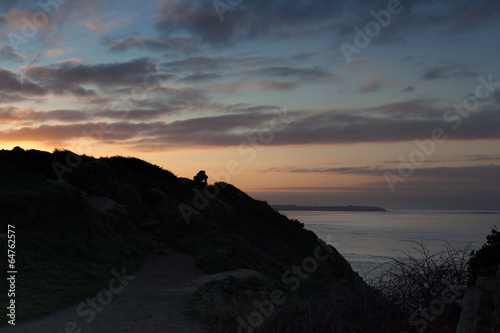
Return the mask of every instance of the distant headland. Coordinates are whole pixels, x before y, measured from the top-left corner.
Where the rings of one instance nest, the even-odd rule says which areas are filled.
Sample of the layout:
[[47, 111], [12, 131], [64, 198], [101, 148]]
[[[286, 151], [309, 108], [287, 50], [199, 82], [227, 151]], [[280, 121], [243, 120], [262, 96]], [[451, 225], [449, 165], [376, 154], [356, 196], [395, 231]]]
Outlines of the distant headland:
[[279, 211], [345, 211], [368, 212], [386, 212], [387, 210], [383, 208], [374, 206], [351, 206], [353, 205], [345, 206], [310, 206], [288, 205], [271, 205], [271, 207]]

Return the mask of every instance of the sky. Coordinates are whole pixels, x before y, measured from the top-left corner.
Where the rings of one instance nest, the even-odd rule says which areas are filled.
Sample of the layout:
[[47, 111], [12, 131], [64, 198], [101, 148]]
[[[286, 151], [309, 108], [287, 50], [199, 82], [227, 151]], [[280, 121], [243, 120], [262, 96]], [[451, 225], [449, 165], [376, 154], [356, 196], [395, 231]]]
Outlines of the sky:
[[2, 0], [0, 7], [0, 149], [24, 148], [46, 150], [61, 148], [93, 156], [133, 155], [165, 168], [180, 177], [192, 178], [202, 168], [212, 181], [230, 182], [254, 197], [275, 204], [324, 205], [376, 205], [391, 209], [443, 209], [500, 210], [500, 2], [492, 0], [392, 0], [388, 1], [360, 0], [273, 1], [263, 0], [85, 0]]

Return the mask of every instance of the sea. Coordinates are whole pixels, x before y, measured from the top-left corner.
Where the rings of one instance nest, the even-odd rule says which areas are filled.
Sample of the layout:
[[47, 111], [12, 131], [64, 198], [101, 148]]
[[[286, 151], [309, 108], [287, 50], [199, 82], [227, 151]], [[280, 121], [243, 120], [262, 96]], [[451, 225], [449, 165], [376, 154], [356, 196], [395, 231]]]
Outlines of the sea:
[[397, 257], [409, 252], [413, 257], [421, 255], [414, 249], [420, 246], [416, 243], [424, 244], [427, 250], [432, 254], [451, 246], [456, 249], [464, 248], [468, 245], [472, 251], [482, 247], [491, 231], [496, 226], [500, 227], [500, 211], [425, 211], [395, 210], [384, 212], [343, 212], [321, 211], [283, 211], [279, 212], [290, 218], [296, 219], [304, 223], [306, 229], [312, 230], [323, 240], [337, 249], [349, 262], [354, 270], [362, 277], [369, 280], [378, 277], [384, 269], [384, 264]]

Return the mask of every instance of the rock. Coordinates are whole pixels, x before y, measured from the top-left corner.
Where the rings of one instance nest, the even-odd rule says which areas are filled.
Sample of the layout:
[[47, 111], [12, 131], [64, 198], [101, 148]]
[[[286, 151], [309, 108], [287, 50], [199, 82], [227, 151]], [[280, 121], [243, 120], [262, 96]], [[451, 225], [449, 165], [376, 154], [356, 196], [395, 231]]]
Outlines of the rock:
[[116, 211], [123, 215], [128, 215], [128, 214], [124, 207], [113, 200], [106, 197], [96, 196], [89, 196], [88, 200], [92, 209], [94, 213], [101, 215], [107, 214], [111, 211]]
[[140, 229], [148, 231], [155, 231], [160, 227], [162, 223], [156, 219], [151, 217], [142, 221], [137, 225]]
[[47, 178], [46, 181], [46, 182], [55, 186], [56, 186], [68, 189], [75, 189], [75, 187], [71, 185], [68, 181], [64, 180], [59, 180]]
[[499, 264], [496, 276], [486, 277], [478, 277], [475, 284], [465, 295], [462, 304], [462, 311], [456, 333], [480, 333], [485, 332], [492, 333], [496, 333], [500, 332], [500, 266]]
[[192, 281], [195, 285], [186, 287], [178, 288], [172, 288], [165, 291], [168, 292], [194, 293], [197, 290], [202, 286], [208, 283], [215, 281], [223, 280], [228, 278], [233, 277], [240, 280], [244, 280], [252, 277], [256, 277], [261, 280], [265, 280], [265, 277], [260, 273], [254, 270], [248, 269], [236, 269], [238, 270], [227, 271], [209, 275], [206, 275]]
[[119, 229], [131, 227], [131, 221], [130, 217], [128, 213], [124, 207], [113, 200], [109, 198], [100, 196], [88, 196], [87, 199], [91, 207], [92, 211], [98, 218], [114, 227], [121, 228]]
[[231, 276], [237, 279], [246, 279], [252, 277], [256, 277], [260, 279], [265, 279], [263, 275], [255, 270], [247, 269], [238, 269], [236, 270], [229, 271], [208, 275], [204, 276], [193, 281], [196, 284], [200, 286], [206, 284], [210, 282], [219, 280], [223, 280]]
[[147, 192], [143, 194], [143, 199], [144, 203], [152, 207], [156, 207], [168, 201], [168, 198], [166, 194], [162, 191], [156, 188], [152, 188], [147, 191]]

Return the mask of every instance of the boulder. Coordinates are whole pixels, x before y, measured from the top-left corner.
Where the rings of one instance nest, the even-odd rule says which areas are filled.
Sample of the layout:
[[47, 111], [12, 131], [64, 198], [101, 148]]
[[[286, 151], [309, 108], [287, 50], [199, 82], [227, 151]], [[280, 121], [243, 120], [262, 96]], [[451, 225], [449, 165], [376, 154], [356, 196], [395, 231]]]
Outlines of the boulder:
[[456, 333], [480, 333], [485, 332], [492, 333], [496, 333], [500, 332], [500, 266], [499, 264], [496, 276], [484, 277], [478, 277], [475, 284], [465, 295], [462, 304], [462, 311]]
[[95, 214], [102, 215], [107, 214], [115, 210], [118, 214], [124, 215], [128, 215], [126, 209], [115, 201], [109, 198], [100, 196], [91, 196], [87, 198], [92, 209]]
[[101, 221], [110, 225], [114, 228], [120, 229], [127, 228], [131, 227], [131, 219], [127, 211], [124, 206], [109, 198], [100, 196], [87, 196], [87, 200], [89, 203], [93, 214]]
[[168, 201], [168, 197], [167, 196], [164, 192], [159, 189], [155, 188], [152, 188], [143, 193], [143, 199], [144, 203], [154, 208]]

